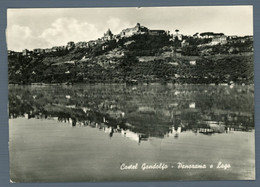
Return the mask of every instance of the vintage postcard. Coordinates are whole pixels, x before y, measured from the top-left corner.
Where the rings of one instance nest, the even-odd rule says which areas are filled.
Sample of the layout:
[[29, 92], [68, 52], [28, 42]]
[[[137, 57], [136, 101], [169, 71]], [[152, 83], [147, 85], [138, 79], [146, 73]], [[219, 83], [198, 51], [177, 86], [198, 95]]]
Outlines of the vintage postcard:
[[254, 90], [253, 29], [253, 6], [193, 6], [185, 7], [70, 8], [7, 9], [7, 29], [8, 61], [10, 181], [14, 183], [23, 182], [79, 182], [102, 181], [178, 181], [201, 180], [255, 180]]

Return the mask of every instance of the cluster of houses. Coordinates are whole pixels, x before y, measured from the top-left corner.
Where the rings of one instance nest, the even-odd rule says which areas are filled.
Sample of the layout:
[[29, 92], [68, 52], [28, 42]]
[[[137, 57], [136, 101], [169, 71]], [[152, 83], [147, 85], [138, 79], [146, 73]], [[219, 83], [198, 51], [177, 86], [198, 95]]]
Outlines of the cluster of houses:
[[[66, 50], [70, 50], [76, 48], [87, 48], [92, 47], [98, 44], [102, 44], [110, 40], [115, 40], [118, 42], [120, 39], [140, 34], [146, 34], [158, 36], [163, 35], [169, 35], [169, 31], [161, 30], [149, 30], [149, 29], [145, 27], [140, 25], [140, 23], [137, 23], [133, 28], [129, 28], [122, 30], [119, 34], [115, 35], [112, 33], [110, 29], [109, 29], [104, 33], [103, 37], [96, 39], [98, 40], [93, 40], [86, 42], [80, 42], [76, 43], [72, 42], [73, 41], [68, 42], [66, 46], [55, 46], [51, 48], [43, 49], [38, 48], [31, 51], [27, 49], [24, 49], [21, 54], [20, 52], [19, 54], [23, 56], [38, 55]], [[8, 50], [8, 55], [11, 56], [16, 54], [18, 53], [14, 51]], [[108, 46], [103, 46], [102, 49], [104, 50]], [[182, 35], [178, 35], [179, 38]]]
[[8, 56], [16, 55], [16, 54], [24, 56], [39, 55], [41, 55], [47, 53], [56, 52], [60, 51], [73, 49], [75, 46], [74, 42], [70, 41], [72, 42], [67, 42], [69, 43], [65, 46], [55, 46], [51, 48], [41, 49], [42, 48], [37, 48], [30, 51], [31, 50], [25, 49], [21, 52], [17, 52], [9, 50], [8, 51]]
[[203, 33], [196, 33], [193, 35], [193, 39], [194, 38], [211, 39], [211, 42], [207, 44], [210, 45], [219, 45], [217, 44], [223, 45], [228, 43], [228, 41], [232, 41], [234, 43], [238, 42], [243, 43], [245, 43], [247, 41], [253, 41], [253, 36], [249, 36], [239, 37], [235, 35], [231, 36], [227, 36], [223, 33], [205, 32]]
[[208, 43], [211, 45], [224, 44], [228, 43], [227, 42], [228, 37], [222, 33], [206, 32], [202, 33], [195, 33], [193, 36], [193, 38], [196, 38], [209, 39], [209, 38], [212, 39], [211, 43]]
[[135, 27], [131, 28], [128, 28], [121, 31], [119, 35], [115, 36], [118, 37], [129, 37], [133, 35], [140, 34], [146, 34], [159, 36], [162, 35], [169, 35], [169, 31], [161, 30], [149, 30], [149, 29], [145, 27], [140, 25], [140, 23], [137, 23]]
[[[185, 40], [183, 40], [183, 35], [179, 34], [179, 30], [177, 29], [176, 29], [174, 34], [170, 34], [170, 31], [162, 30], [151, 30], [144, 26], [140, 25], [140, 23], [137, 23], [134, 27], [130, 28], [127, 28], [121, 31], [119, 34], [115, 35], [112, 33], [110, 29], [109, 29], [104, 33], [103, 37], [96, 39], [98, 40], [93, 40], [86, 42], [80, 42], [76, 43], [72, 42], [73, 41], [68, 42], [66, 46], [55, 46], [51, 48], [44, 49], [38, 48], [31, 51], [27, 49], [24, 49], [21, 53], [9, 50], [8, 51], [8, 56], [11, 56], [19, 53], [19, 55], [26, 56], [35, 55], [39, 55], [47, 53], [57, 52], [59, 51], [70, 50], [76, 48], [87, 48], [92, 47], [98, 44], [102, 44], [106, 42], [106, 41], [115, 40], [118, 42], [120, 39], [130, 37], [134, 35], [140, 35], [145, 34], [157, 36], [167, 35], [170, 36], [170, 40], [175, 41], [177, 40], [181, 42], [181, 47], [189, 46], [189, 42]], [[253, 40], [253, 36], [238, 37], [236, 36], [227, 36], [222, 33], [206, 32], [202, 33], [196, 33], [191, 37], [196, 38], [210, 38], [211, 42], [206, 45], [218, 45], [218, 44], [222, 45], [227, 43], [229, 39], [240, 42], [244, 43], [248, 40]], [[103, 45], [102, 48], [104, 51], [108, 46]]]
[[22, 51], [22, 55], [25, 56], [29, 56], [33, 54], [38, 55], [44, 54], [47, 53], [56, 52], [66, 50], [70, 50], [74, 48], [75, 48], [75, 43], [71, 41], [69, 42], [68, 42], [66, 46], [53, 46], [55, 47], [45, 49], [37, 48], [31, 51], [27, 50], [29, 49], [25, 49]]

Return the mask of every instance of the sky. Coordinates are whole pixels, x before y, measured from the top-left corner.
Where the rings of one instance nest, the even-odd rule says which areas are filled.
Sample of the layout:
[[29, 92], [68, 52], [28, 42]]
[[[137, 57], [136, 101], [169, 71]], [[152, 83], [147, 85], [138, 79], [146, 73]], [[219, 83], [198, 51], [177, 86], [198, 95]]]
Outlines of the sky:
[[110, 28], [113, 34], [119, 34], [122, 29], [133, 27], [138, 23], [150, 29], [156, 29], [169, 30], [172, 34], [177, 28], [183, 35], [193, 35], [194, 33], [209, 32], [221, 32], [227, 35], [236, 35], [240, 36], [249, 35], [253, 35], [253, 6], [194, 6], [192, 7], [154, 7], [110, 8], [50, 8], [18, 9], [8, 9], [7, 14], [7, 26], [6, 33], [8, 50], [21, 51], [24, 49], [47, 48], [65, 45], [70, 41], [76, 42], [93, 40], [102, 37], [105, 32]]

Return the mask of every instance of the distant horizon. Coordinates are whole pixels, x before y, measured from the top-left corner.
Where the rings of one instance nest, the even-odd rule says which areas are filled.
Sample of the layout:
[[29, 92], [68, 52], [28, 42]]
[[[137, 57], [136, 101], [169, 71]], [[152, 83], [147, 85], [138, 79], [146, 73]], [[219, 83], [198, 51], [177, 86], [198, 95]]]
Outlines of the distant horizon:
[[50, 48], [54, 46], [65, 46], [67, 42], [72, 41], [76, 43], [85, 41], [96, 40], [102, 37], [105, 32], [110, 29], [114, 35], [118, 34], [124, 29], [133, 27], [138, 23], [152, 30], [157, 30], [157, 29], [169, 31], [172, 35], [176, 29], [180, 30], [180, 34], [191, 36], [196, 33], [210, 32], [219, 33], [223, 33], [228, 36], [236, 35], [239, 36], [253, 36], [253, 6], [211, 6], [197, 7], [146, 7], [138, 8], [134, 7], [126, 8], [64, 8], [20, 9], [8, 9], [7, 14], [7, 28], [6, 30], [8, 50], [20, 52], [25, 49], [32, 50], [38, 48]]

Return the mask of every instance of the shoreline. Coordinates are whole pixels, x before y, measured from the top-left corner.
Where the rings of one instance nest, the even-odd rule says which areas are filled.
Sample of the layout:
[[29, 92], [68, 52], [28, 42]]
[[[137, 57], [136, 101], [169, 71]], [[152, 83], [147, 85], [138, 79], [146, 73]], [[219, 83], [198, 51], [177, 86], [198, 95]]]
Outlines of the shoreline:
[[199, 84], [191, 83], [176, 83], [168, 82], [164, 83], [158, 82], [146, 83], [142, 82], [134, 84], [130, 84], [125, 82], [123, 83], [118, 83], [112, 82], [110, 83], [106, 82], [104, 83], [100, 82], [86, 83], [82, 82], [79, 82], [70, 84], [62, 83], [34, 83], [26, 84], [12, 83], [8, 83], [8, 85], [31, 86], [36, 86], [34, 85], [41, 86], [49, 86], [60, 85], [65, 86], [82, 85], [101, 85], [130, 85], [134, 86], [137, 85], [146, 85], [144, 86], [153, 85], [200, 85], [217, 86], [230, 86], [234, 85], [245, 86], [251, 86], [256, 85], [253, 83], [247, 83], [249, 84], [241, 83], [243, 84], [235, 83], [230, 84], [226, 83], [217, 83], [219, 84], [213, 83], [197, 83]]

